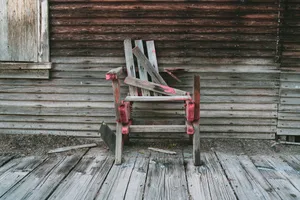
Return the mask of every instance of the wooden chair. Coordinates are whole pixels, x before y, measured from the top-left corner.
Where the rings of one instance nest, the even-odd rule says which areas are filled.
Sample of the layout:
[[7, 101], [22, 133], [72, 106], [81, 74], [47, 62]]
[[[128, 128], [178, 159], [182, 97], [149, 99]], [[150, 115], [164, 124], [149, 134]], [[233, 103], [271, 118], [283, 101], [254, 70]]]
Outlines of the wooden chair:
[[[119, 78], [123, 72], [123, 68], [121, 67], [110, 70], [106, 75], [106, 80], [112, 80], [112, 85], [114, 97], [116, 123], [115, 164], [121, 164], [122, 160], [122, 152], [124, 140], [129, 133], [138, 132], [165, 132], [165, 130], [171, 130], [175, 132], [185, 132], [193, 137], [193, 159], [195, 165], [200, 165], [200, 134], [199, 130], [200, 110], [200, 75], [194, 76], [193, 97], [187, 92], [177, 89], [168, 86], [164, 80], [159, 74], [154, 43], [154, 41], [147, 41], [145, 51], [147, 51], [148, 59], [144, 54], [143, 42], [140, 40], [135, 40], [135, 48], [132, 48], [132, 43], [130, 39], [125, 39], [124, 44], [127, 76], [123, 83], [129, 85], [129, 94], [125, 99], [121, 101], [120, 94], [120, 82]], [[186, 121], [185, 125], [134, 125], [130, 116], [132, 103], [135, 102], [162, 102], [165, 101], [182, 101], [185, 105], [185, 121]], [[135, 67], [134, 56], [137, 58], [137, 67]], [[139, 79], [137, 76], [136, 71], [138, 71]]]

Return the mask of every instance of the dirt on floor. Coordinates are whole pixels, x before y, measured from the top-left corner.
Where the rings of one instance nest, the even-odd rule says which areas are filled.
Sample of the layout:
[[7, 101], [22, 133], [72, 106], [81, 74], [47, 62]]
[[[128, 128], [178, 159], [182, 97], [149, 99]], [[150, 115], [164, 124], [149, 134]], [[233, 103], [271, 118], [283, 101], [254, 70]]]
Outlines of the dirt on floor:
[[[107, 148], [100, 138], [83, 138], [68, 136], [40, 135], [12, 135], [0, 134], [0, 155], [15, 155], [19, 156], [36, 155], [45, 155], [50, 150], [63, 147], [85, 144], [95, 143], [99, 146]], [[201, 139], [201, 151], [203, 152], [213, 150], [215, 151], [230, 152], [237, 154], [244, 154], [253, 155], [262, 154], [269, 155], [273, 153], [285, 153], [287, 154], [300, 153], [300, 145], [285, 145], [279, 144], [275, 145], [275, 140], [261, 140], [239, 139]], [[181, 149], [190, 145], [188, 141], [158, 140], [145, 141], [139, 140], [133, 140], [124, 148], [136, 149], [137, 151], [140, 149], [146, 149], [149, 147], [154, 147], [169, 150]]]

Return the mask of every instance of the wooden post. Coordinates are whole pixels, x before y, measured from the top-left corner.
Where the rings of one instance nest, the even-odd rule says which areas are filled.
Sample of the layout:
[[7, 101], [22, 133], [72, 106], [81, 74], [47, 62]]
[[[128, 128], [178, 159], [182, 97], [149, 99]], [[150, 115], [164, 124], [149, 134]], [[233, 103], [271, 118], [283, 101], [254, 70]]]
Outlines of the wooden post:
[[113, 79], [112, 82], [113, 91], [114, 97], [114, 101], [116, 117], [116, 135], [115, 154], [115, 164], [119, 165], [120, 164], [122, 163], [122, 150], [123, 146], [122, 141], [122, 124], [120, 121], [120, 116], [118, 108], [120, 104], [120, 83], [118, 79]]
[[194, 128], [193, 145], [193, 157], [194, 165], [197, 166], [201, 165], [200, 154], [200, 129], [199, 125], [200, 119], [200, 76], [195, 74], [194, 79], [193, 98], [195, 105], [195, 110], [194, 115], [195, 115], [193, 124]]

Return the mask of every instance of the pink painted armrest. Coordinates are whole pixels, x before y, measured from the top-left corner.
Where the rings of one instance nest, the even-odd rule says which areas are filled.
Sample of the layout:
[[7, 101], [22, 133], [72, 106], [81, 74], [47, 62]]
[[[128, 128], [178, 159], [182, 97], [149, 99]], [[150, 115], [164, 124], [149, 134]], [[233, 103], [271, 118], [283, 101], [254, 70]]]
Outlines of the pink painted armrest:
[[119, 78], [124, 72], [124, 71], [123, 67], [117, 67], [119, 68], [112, 69], [108, 72], [106, 74], [106, 80], [114, 80]]

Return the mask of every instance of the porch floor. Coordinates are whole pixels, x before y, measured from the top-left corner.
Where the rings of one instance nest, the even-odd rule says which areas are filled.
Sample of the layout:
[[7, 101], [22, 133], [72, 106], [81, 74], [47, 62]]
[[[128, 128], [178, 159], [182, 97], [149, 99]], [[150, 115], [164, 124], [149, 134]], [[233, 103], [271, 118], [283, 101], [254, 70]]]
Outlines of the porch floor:
[[[145, 147], [125, 147], [123, 164], [118, 166], [114, 165], [114, 157], [103, 147], [78, 150], [73, 152], [53, 155], [17, 157], [9, 156], [0, 156], [0, 199], [20, 200], [29, 199], [42, 200], [46, 199], [71, 200], [93, 199], [97, 200], [112, 199], [139, 199], [168, 200], [193, 199], [197, 200], [246, 199], [252, 200], [263, 199], [300, 199], [300, 151], [291, 153], [283, 151], [276, 152], [268, 147], [268, 151], [261, 147], [262, 153], [258, 150], [254, 153], [245, 149], [241, 150], [231, 145], [231, 149], [226, 151], [222, 148], [211, 148], [201, 154], [204, 165], [200, 167], [195, 167], [192, 162], [191, 146], [175, 147], [171, 149], [176, 151], [178, 155], [171, 155], [150, 151]], [[246, 149], [251, 149], [251, 144]]]

